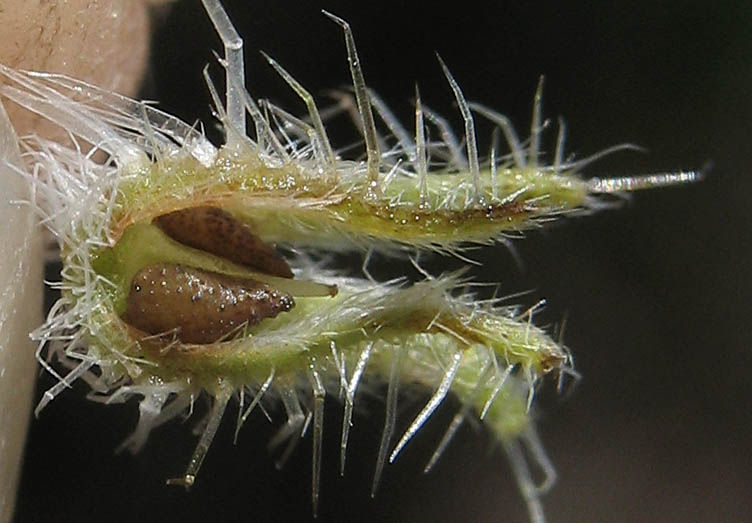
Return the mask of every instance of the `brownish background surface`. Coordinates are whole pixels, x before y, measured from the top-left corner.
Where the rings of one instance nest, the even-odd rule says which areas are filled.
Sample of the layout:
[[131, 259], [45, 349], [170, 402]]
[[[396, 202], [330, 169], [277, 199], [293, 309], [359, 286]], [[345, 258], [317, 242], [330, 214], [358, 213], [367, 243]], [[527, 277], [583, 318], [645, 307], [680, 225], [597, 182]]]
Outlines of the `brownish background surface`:
[[[606, 521], [742, 521], [749, 517], [752, 470], [748, 449], [752, 427], [750, 408], [750, 228], [752, 105], [752, 11], [738, 3], [658, 2], [560, 5], [557, 1], [519, 4], [467, 1], [445, 9], [389, 0], [362, 8], [343, 1], [307, 2], [298, 7], [285, 3], [235, 1], [227, 8], [246, 40], [248, 85], [254, 97], [269, 97], [301, 112], [303, 107], [255, 52], [264, 48], [314, 93], [349, 83], [342, 33], [317, 11], [324, 7], [352, 23], [368, 82], [406, 122], [412, 122], [411, 96], [417, 80], [425, 102], [460, 122], [433, 53], [439, 51], [469, 98], [502, 110], [524, 132], [538, 75], [546, 74], [545, 115], [566, 117], [568, 149], [583, 156], [623, 141], [648, 147], [648, 154], [616, 154], [591, 167], [586, 174], [627, 174], [700, 167], [711, 159], [715, 165], [704, 184], [640, 194], [621, 210], [564, 223], [516, 243], [526, 267], [521, 274], [504, 248], [482, 250], [479, 279], [502, 282], [506, 293], [534, 289], [524, 300], [529, 305], [544, 296], [550, 305], [538, 321], [555, 323], [568, 314], [566, 337], [584, 379], [566, 401], [544, 392], [538, 405], [541, 435], [561, 476], [544, 503], [551, 522]], [[189, 425], [173, 424], [157, 432], [140, 456], [113, 455], [113, 450], [135, 423], [136, 406], [103, 407], [83, 401], [83, 387], [61, 395], [32, 426], [16, 521], [21, 522], [74, 521], [304, 521], [310, 519], [310, 439], [306, 439], [284, 471], [275, 471], [265, 443], [276, 428], [255, 415], [232, 447], [233, 410], [223, 424], [192, 493], [164, 487], [163, 479], [181, 472], [193, 448]], [[420, 473], [453, 412], [446, 405], [394, 466], [388, 466], [376, 501], [368, 496], [382, 418], [382, 404], [368, 400], [353, 429], [346, 478], [337, 476], [340, 410], [333, 401], [327, 411], [320, 521], [525, 521], [525, 511], [504, 459], [486, 435], [464, 428], [432, 474]], [[210, 121], [207, 96], [199, 74], [218, 45], [197, 1], [184, 1], [172, 12], [159, 34], [144, 95], [188, 120]], [[418, 397], [403, 403], [402, 428], [422, 404]], [[355, 135], [344, 125], [334, 142], [347, 146]], [[437, 260], [432, 269], [456, 267], [455, 260]], [[404, 268], [383, 265], [376, 273], [399, 274]]]

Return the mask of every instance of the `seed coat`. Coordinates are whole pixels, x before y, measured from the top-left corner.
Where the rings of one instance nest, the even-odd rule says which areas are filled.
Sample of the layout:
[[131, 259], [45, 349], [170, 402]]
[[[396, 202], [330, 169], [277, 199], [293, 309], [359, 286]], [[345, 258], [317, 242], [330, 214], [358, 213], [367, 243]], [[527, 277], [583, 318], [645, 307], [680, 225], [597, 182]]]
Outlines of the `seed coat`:
[[157, 217], [153, 222], [169, 236], [180, 243], [220, 256], [234, 262], [245, 265], [270, 275], [288, 278], [292, 278], [293, 274], [287, 262], [269, 245], [252, 232], [249, 227], [238, 221], [229, 213], [216, 207], [208, 206], [199, 206], [176, 211]]
[[281, 292], [266, 284], [252, 280], [246, 280], [179, 265], [165, 264], [154, 264], [146, 267], [139, 271], [133, 279], [123, 319], [131, 325], [150, 334], [174, 332], [182, 342], [200, 344], [213, 343], [245, 325], [255, 325], [265, 319], [290, 310], [295, 305], [292, 296]]

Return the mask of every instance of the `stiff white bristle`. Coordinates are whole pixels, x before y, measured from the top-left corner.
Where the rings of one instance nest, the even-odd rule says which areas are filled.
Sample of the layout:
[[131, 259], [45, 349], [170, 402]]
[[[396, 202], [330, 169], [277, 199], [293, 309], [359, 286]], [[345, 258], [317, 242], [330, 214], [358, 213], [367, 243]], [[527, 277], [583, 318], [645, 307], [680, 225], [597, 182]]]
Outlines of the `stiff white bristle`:
[[700, 171], [677, 171], [679, 172], [661, 173], [648, 175], [607, 178], [601, 178], [595, 177], [588, 180], [589, 189], [593, 193], [612, 193], [650, 189], [681, 184], [692, 183], [702, 180], [705, 175]]

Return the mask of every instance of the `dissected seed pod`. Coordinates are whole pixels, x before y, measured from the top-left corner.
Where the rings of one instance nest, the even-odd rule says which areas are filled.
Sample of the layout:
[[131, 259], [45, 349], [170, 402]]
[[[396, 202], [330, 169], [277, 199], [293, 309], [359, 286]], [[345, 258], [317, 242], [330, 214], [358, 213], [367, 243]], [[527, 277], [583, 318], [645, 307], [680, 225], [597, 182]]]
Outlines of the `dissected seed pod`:
[[[226, 102], [222, 102], [212, 79], [205, 77], [227, 140], [218, 149], [198, 129], [152, 107], [64, 76], [16, 71], [1, 65], [2, 94], [69, 130], [72, 139], [89, 142], [108, 154], [108, 163], [98, 164], [79, 150], [31, 136], [22, 144], [33, 170], [19, 173], [34, 185], [34, 206], [61, 244], [63, 294], [43, 326], [32, 334], [39, 342], [38, 360], [60, 380], [40, 401], [37, 412], [80, 376], [112, 401], [138, 396], [142, 404], [137, 428], [124, 445], [138, 451], [153, 428], [189, 409], [197, 395], [205, 392], [215, 400], [185, 474], [170, 483], [192, 486], [231, 396], [241, 398], [237, 430], [263, 398], [279, 399], [288, 418], [272, 443], [288, 442], [280, 461], [288, 457], [309, 419], [313, 443], [312, 500], [315, 513], [320, 487], [324, 406], [327, 393], [344, 399], [340, 460], [343, 469], [357, 388], [364, 376], [388, 383], [386, 412], [372, 492], [386, 463], [395, 459], [451, 392], [463, 404], [428, 466], [432, 466], [463, 419], [473, 415], [491, 429], [507, 453], [533, 522], [544, 520], [539, 496], [553, 481], [554, 471], [536, 436], [530, 410], [535, 390], [546, 375], [573, 373], [568, 350], [532, 322], [537, 305], [522, 313], [498, 299], [480, 299], [460, 274], [431, 276], [413, 285], [347, 277], [304, 252], [353, 251], [393, 253], [402, 249], [459, 253], [467, 243], [488, 243], [566, 215], [602, 208], [603, 194], [699, 180], [700, 173], [682, 172], [612, 179], [582, 179], [581, 169], [604, 154], [632, 146], [618, 146], [578, 161], [567, 160], [561, 129], [549, 164], [543, 162], [541, 84], [536, 92], [529, 140], [520, 140], [506, 117], [482, 106], [468, 103], [444, 62], [440, 63], [464, 120], [464, 137], [454, 136], [445, 120], [424, 107], [416, 91], [414, 137], [367, 88], [351, 29], [342, 19], [326, 14], [343, 28], [358, 114], [354, 118], [365, 142], [365, 161], [342, 159], [333, 150], [312, 95], [270, 57], [269, 62], [307, 105], [309, 115], [305, 121], [266, 101], [261, 108], [245, 89], [242, 42], [217, 0], [202, 0], [225, 46]], [[394, 447], [399, 383], [421, 384], [434, 392]], [[479, 158], [473, 113], [487, 117], [505, 137], [509, 154], [499, 154], [495, 143], [487, 160]], [[294, 247], [295, 280], [287, 263], [265, 241]], [[54, 358], [73, 368], [64, 378], [46, 362]], [[543, 472], [544, 480], [536, 485], [528, 461]], [[224, 317], [234, 299], [241, 312]], [[176, 331], [176, 341], [153, 335]], [[389, 136], [380, 134], [376, 123], [388, 130]]]
[[204, 344], [214, 342], [245, 325], [254, 325], [265, 319], [290, 310], [295, 305], [291, 295], [281, 293], [266, 284], [251, 280], [244, 280], [180, 265], [159, 264], [146, 267], [139, 271], [133, 279], [125, 313], [123, 317], [128, 323], [150, 334], [175, 332], [178, 338], [186, 343]]
[[155, 218], [154, 222], [170, 237], [186, 245], [203, 250], [271, 275], [288, 278], [292, 278], [293, 274], [288, 264], [274, 249], [251, 232], [250, 228], [237, 220], [229, 213], [216, 207], [200, 206], [175, 211]]

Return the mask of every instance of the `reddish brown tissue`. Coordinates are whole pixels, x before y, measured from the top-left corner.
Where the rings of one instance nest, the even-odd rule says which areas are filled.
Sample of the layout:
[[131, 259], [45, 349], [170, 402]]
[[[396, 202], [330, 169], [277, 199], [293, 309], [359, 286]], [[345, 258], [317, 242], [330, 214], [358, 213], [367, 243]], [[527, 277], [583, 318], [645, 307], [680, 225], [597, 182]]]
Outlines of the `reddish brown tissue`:
[[158, 334], [174, 332], [180, 340], [186, 343], [204, 344], [215, 342], [244, 325], [255, 325], [265, 319], [290, 310], [295, 305], [292, 297], [258, 281], [235, 278], [194, 268], [168, 264], [156, 264], [141, 269], [132, 281], [126, 309], [123, 319], [134, 327], [151, 334]]
[[254, 269], [269, 275], [292, 278], [293, 274], [288, 264], [273, 248], [258, 237], [246, 226], [229, 213], [218, 208], [209, 206], [201, 206], [175, 211], [155, 218], [154, 223], [169, 236], [182, 244], [202, 250]]

